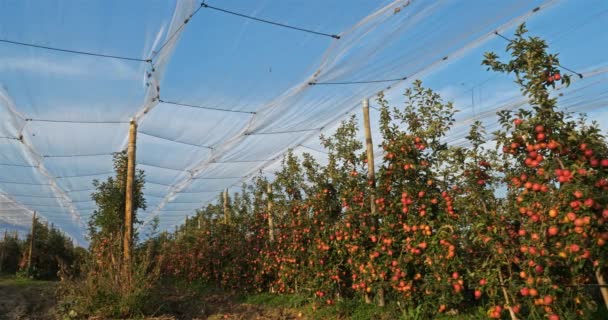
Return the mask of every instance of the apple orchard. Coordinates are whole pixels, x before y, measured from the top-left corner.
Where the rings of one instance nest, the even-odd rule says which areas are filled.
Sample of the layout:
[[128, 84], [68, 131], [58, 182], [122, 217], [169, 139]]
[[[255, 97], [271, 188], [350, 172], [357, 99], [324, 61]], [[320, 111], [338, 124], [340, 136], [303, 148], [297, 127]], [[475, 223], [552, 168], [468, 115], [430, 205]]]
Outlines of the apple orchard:
[[405, 91], [406, 105], [394, 108], [379, 94], [381, 141], [383, 156], [375, 171], [375, 179], [370, 179], [365, 146], [355, 137], [360, 125], [352, 118], [344, 122], [332, 137], [320, 137], [328, 153], [328, 164], [321, 165], [312, 156], [287, 154], [273, 181], [260, 176], [231, 197], [198, 211], [176, 234], [163, 241], [158, 260], [166, 276], [202, 281], [230, 290], [307, 295], [320, 307], [346, 299], [357, 299], [382, 306], [396, 303], [405, 311], [427, 318], [443, 313], [465, 313], [474, 308], [490, 318], [533, 319], [563, 319], [586, 318], [597, 308], [603, 308], [608, 298], [604, 279], [608, 258], [608, 144], [600, 129], [584, 117], [561, 112], [555, 89], [570, 84], [570, 75], [562, 72], [557, 54], [550, 54], [544, 40], [526, 36], [525, 26], [521, 26], [507, 45], [508, 60], [487, 52], [482, 63], [491, 71], [513, 79], [529, 102], [527, 109], [498, 111], [500, 130], [489, 134], [480, 122], [473, 123], [467, 136], [468, 147], [454, 147], [443, 142], [454, 121], [455, 107], [418, 81]]

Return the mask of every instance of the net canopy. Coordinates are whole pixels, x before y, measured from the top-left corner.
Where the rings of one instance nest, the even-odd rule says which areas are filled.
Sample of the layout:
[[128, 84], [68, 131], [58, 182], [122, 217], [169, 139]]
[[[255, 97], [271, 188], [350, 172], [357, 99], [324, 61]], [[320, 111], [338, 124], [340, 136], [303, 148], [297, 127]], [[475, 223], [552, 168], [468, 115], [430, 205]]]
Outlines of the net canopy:
[[404, 103], [403, 91], [418, 78], [460, 109], [447, 143], [461, 146], [472, 121], [481, 119], [490, 133], [498, 126], [496, 111], [524, 107], [528, 104], [508, 75], [487, 72], [480, 64], [484, 52], [494, 51], [503, 56], [505, 46], [515, 27], [525, 21], [531, 34], [546, 39], [552, 52], [560, 52], [561, 63], [574, 75], [571, 87], [555, 89], [562, 109], [586, 113], [606, 130], [608, 91], [608, 2], [601, 0], [573, 1], [529, 0], [498, 1], [342, 0], [239, 1], [235, 0], [131, 1], [107, 0], [102, 1], [25, 0], [0, 2], [0, 229], [27, 231], [33, 211], [85, 246], [87, 221], [96, 206], [91, 197], [93, 179], [103, 180], [113, 174], [112, 153], [126, 148], [130, 120], [138, 122], [136, 165], [146, 173], [145, 197], [148, 209], [138, 213], [144, 222], [139, 231], [143, 235], [155, 217], [160, 217], [160, 230], [169, 230], [228, 188], [238, 190], [242, 183], [260, 171], [271, 176], [279, 167], [282, 154], [292, 148], [295, 154], [310, 153], [323, 162], [327, 155], [317, 137], [333, 133], [341, 120], [353, 115], [360, 117], [361, 99], [372, 98], [371, 122], [374, 139], [379, 142], [377, 106], [372, 99], [381, 90], [395, 107]]

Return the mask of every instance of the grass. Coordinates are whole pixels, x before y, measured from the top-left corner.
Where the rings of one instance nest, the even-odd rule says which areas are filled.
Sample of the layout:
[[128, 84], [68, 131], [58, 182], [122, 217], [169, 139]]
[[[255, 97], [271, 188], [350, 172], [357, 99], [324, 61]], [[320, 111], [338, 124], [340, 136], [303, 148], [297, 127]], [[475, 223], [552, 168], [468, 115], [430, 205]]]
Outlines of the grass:
[[15, 277], [14, 275], [0, 275], [0, 285], [7, 286], [27, 287], [36, 286], [47, 286], [55, 282], [52, 281], [40, 280], [35, 280], [35, 279]]

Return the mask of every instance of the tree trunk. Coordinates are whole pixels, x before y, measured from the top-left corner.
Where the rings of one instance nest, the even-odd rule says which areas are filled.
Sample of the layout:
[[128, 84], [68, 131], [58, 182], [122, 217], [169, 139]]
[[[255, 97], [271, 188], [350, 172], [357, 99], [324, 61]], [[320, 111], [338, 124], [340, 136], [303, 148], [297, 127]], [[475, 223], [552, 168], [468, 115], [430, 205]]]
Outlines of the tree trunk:
[[268, 200], [267, 209], [268, 220], [269, 230], [269, 238], [270, 242], [274, 242], [275, 238], [274, 231], [274, 223], [272, 209], [272, 202], [271, 198], [272, 190], [272, 185], [269, 183], [267, 186], [267, 202]]
[[508, 294], [507, 290], [506, 290], [501, 270], [499, 268], [498, 272], [500, 283], [501, 288], [503, 295], [505, 299], [506, 307], [508, 309], [510, 316], [512, 320], [518, 320], [518, 319], [513, 310], [512, 307]]

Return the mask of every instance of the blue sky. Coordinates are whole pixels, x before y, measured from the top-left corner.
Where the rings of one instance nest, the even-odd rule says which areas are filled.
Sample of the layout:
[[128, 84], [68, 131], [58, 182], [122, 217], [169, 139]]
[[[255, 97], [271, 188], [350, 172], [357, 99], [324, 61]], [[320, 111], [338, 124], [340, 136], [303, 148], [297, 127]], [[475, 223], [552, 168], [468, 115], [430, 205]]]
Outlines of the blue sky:
[[[26, 192], [38, 197], [12, 198], [74, 234], [82, 233], [82, 225], [94, 204], [87, 200], [92, 178], [104, 179], [112, 169], [109, 154], [124, 147], [130, 117], [136, 116], [140, 126], [138, 160], [147, 173], [151, 183], [147, 186], [149, 208], [143, 215], [148, 219], [160, 213], [162, 227], [169, 228], [216, 194], [206, 192], [240, 184], [232, 179], [207, 181], [204, 176], [245, 177], [260, 169], [275, 167], [273, 160], [288, 148], [303, 144], [318, 148], [318, 133], [331, 131], [340, 119], [359, 111], [358, 101], [390, 86], [387, 95], [396, 106], [401, 102], [403, 89], [417, 77], [455, 103], [461, 130], [473, 117], [481, 115], [490, 126], [494, 123], [493, 111], [521, 100], [510, 76], [487, 72], [480, 64], [484, 51], [495, 51], [504, 58], [505, 41], [490, 34], [497, 28], [508, 37], [519, 22], [526, 21], [531, 34], [547, 39], [552, 51], [559, 52], [563, 65], [589, 75], [564, 92], [564, 106], [576, 111], [583, 110], [605, 125], [608, 53], [608, 2], [602, 0], [564, 1], [463, 1], [280, 0], [207, 0], [210, 5], [308, 29], [343, 36], [338, 40], [263, 24], [204, 8], [179, 32], [176, 44], [165, 49], [166, 58], [152, 78], [160, 83], [162, 99], [207, 107], [254, 112], [258, 114], [232, 113], [152, 103], [150, 99], [156, 95], [146, 84], [147, 63], [68, 54], [0, 43], [0, 136], [25, 135], [27, 146], [0, 140], [0, 163], [32, 166], [18, 172], [0, 164], [0, 181], [38, 183], [43, 186], [0, 183], [0, 192], [10, 195]], [[76, 50], [146, 59], [200, 3], [194, 0], [176, 1], [145, 0], [135, 1], [56, 1], [12, 0], [0, 2], [0, 38]], [[353, 81], [397, 78], [410, 75], [409, 81], [363, 85], [308, 87], [307, 81]], [[37, 206], [39, 197], [56, 196], [56, 208]], [[300, 130], [292, 134], [275, 134], [288, 130]], [[537, 5], [542, 10], [529, 15]], [[36, 121], [24, 121], [17, 114]], [[22, 221], [28, 221], [26, 209]]]

